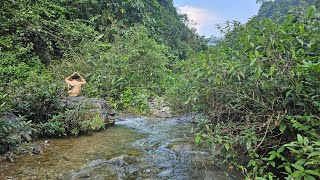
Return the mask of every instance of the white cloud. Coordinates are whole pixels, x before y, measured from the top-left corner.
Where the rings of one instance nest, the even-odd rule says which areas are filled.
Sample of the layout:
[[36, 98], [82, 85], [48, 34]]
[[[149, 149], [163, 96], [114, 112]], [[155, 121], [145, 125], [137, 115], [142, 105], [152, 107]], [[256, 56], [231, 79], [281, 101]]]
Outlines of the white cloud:
[[182, 14], [186, 14], [191, 21], [194, 22], [189, 26], [196, 28], [197, 31], [200, 35], [209, 36], [214, 33], [213, 32], [215, 27], [215, 25], [219, 23], [219, 19], [217, 15], [207, 9], [202, 8], [198, 8], [189, 6], [181, 6], [183, 7], [178, 7], [178, 9]]

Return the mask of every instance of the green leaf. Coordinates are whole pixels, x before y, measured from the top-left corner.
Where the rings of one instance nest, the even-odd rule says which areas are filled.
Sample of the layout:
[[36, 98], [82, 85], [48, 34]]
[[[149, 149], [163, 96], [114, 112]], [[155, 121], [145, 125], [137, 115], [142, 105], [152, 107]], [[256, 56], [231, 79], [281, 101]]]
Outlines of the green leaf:
[[301, 35], [302, 34], [304, 33], [305, 27], [303, 24], [300, 26], [299, 27]]
[[309, 142], [308, 138], [306, 137], [304, 137], [304, 146], [308, 146]]
[[256, 161], [252, 160], [251, 162], [252, 166], [256, 166]]
[[308, 154], [308, 158], [312, 158], [314, 156], [319, 156], [320, 158], [320, 151], [313, 151], [315, 152], [310, 152], [312, 153]]
[[273, 161], [269, 161], [269, 164], [274, 167], [275, 167], [275, 162]]
[[256, 63], [257, 58], [255, 58], [251, 61], [250, 66], [254, 65], [255, 61]]
[[299, 134], [297, 134], [297, 139], [300, 144], [303, 144], [303, 137]]
[[275, 70], [275, 64], [271, 64], [273, 65], [270, 67], [270, 70], [269, 75], [272, 76]]
[[94, 43], [95, 42], [96, 42], [100, 40], [104, 35], [105, 34], [100, 34], [99, 36], [95, 37]]
[[222, 136], [218, 136], [216, 140], [220, 143], [224, 142], [223, 141], [221, 137]]
[[291, 94], [291, 90], [286, 93], [286, 98], [290, 96]]
[[229, 143], [226, 143], [224, 144], [227, 151], [231, 148], [230, 147]]
[[312, 104], [317, 107], [320, 107], [320, 102], [318, 101], [313, 101]]
[[299, 170], [303, 171], [304, 169], [301, 165], [293, 164], [291, 164], [291, 166], [297, 169], [298, 170]]
[[319, 162], [315, 160], [311, 160], [313, 161], [309, 161], [305, 163], [305, 166], [311, 165], [315, 165], [319, 164]]
[[307, 174], [304, 176], [304, 180], [316, 180], [314, 177]]
[[255, 78], [257, 80], [258, 80], [261, 74], [262, 70], [260, 64], [257, 69], [256, 67]]
[[302, 46], [304, 45], [304, 44], [303, 40], [299, 39], [297, 39]]
[[286, 124], [285, 123], [281, 123], [279, 129], [282, 134], [284, 132], [286, 128]]
[[260, 56], [259, 51], [255, 50], [255, 54], [256, 58], [259, 58]]
[[315, 15], [316, 10], [315, 6], [311, 6], [308, 11], [307, 18], [308, 22], [311, 18], [311, 17]]
[[302, 82], [300, 82], [298, 83], [297, 81], [296, 86], [296, 96], [299, 96], [300, 92], [301, 93], [303, 86]]
[[277, 157], [273, 154], [271, 155], [269, 155], [271, 156], [267, 159], [271, 161], [272, 160], [276, 158]]
[[290, 50], [292, 55], [291, 55], [294, 60], [296, 57], [296, 52], [294, 47], [293, 46]]
[[285, 170], [289, 173], [292, 174], [292, 171], [290, 166], [285, 166]]
[[215, 76], [210, 76], [208, 79], [209, 84], [210, 83], [214, 80]]
[[201, 139], [200, 135], [197, 135], [195, 138], [196, 145], [197, 144], [199, 144]]
[[247, 140], [246, 145], [247, 150], [249, 150], [251, 148], [251, 144], [252, 144], [251, 140]]
[[320, 177], [320, 173], [318, 171], [312, 170], [305, 170], [306, 173]]
[[303, 159], [298, 160], [295, 164], [298, 165], [302, 166], [306, 161]]
[[280, 153], [284, 151], [285, 147], [283, 146], [281, 146], [277, 151], [277, 153]]

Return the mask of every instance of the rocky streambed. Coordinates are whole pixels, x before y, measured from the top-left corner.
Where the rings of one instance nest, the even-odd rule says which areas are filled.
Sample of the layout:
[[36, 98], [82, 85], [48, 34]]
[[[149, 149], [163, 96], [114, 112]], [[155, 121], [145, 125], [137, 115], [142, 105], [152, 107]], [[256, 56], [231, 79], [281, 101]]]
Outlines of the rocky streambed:
[[240, 179], [236, 174], [227, 176], [224, 169], [213, 166], [208, 161], [209, 153], [199, 150], [194, 144], [194, 134], [191, 130], [193, 125], [191, 117], [165, 118], [135, 117], [126, 117], [116, 122], [116, 124], [105, 131], [97, 132], [90, 136], [81, 136], [76, 138], [48, 139], [45, 144], [41, 141], [35, 143], [42, 146], [42, 152], [38, 155], [19, 156], [15, 163], [1, 162], [0, 167], [0, 179], [209, 179], [207, 180]]

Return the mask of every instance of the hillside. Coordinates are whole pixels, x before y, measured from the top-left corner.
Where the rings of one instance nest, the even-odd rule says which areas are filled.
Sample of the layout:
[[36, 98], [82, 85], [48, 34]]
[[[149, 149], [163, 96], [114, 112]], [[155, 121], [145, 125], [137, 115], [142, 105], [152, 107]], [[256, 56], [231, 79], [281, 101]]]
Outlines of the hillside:
[[273, 1], [263, 0], [260, 7], [257, 17], [260, 19], [265, 18], [269, 18], [273, 20], [282, 19], [289, 13], [297, 15], [299, 17], [303, 16], [307, 11], [309, 6], [313, 5], [318, 8], [320, 7], [320, 3], [319, 0], [310, 0], [306, 1], [302, 0], [277, 0]]

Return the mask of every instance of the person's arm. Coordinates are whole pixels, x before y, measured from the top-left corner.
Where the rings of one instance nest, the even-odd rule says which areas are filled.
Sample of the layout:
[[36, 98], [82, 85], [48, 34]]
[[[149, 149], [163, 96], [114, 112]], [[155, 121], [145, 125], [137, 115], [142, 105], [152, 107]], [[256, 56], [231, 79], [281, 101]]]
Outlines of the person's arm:
[[80, 78], [82, 85], [86, 84], [86, 80], [79, 74], [78, 74]]
[[71, 77], [77, 73], [75, 72], [69, 76], [65, 79], [65, 82], [68, 83], [69, 82]]

